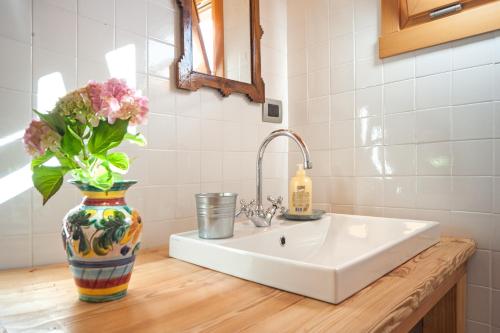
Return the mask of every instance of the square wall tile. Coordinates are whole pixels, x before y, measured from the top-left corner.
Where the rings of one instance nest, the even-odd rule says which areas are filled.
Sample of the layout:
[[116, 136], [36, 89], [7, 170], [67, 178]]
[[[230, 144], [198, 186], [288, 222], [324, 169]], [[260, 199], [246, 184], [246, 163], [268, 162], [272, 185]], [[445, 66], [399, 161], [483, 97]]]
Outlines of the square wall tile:
[[467, 318], [481, 323], [489, 323], [491, 317], [490, 312], [489, 306], [491, 297], [490, 293], [490, 289], [483, 287], [468, 285], [467, 296]]
[[181, 150], [200, 150], [201, 143], [200, 139], [201, 125], [200, 119], [183, 117], [177, 117], [177, 148]]
[[379, 7], [377, 3], [370, 0], [354, 0], [354, 18], [355, 28], [356, 32], [367, 27], [374, 27], [375, 31], [377, 31], [378, 22], [379, 16]]
[[[115, 34], [115, 46], [117, 54], [124, 52], [130, 57], [127, 59], [127, 63], [130, 63], [130, 66], [135, 66], [135, 70], [139, 73], [147, 73], [147, 38], [143, 36], [119, 29], [116, 29]], [[135, 58], [135, 64], [133, 63]]]
[[500, 253], [500, 214], [495, 214], [493, 217], [493, 227], [492, 240], [492, 244], [491, 249], [495, 251], [499, 251]]
[[420, 175], [451, 175], [452, 157], [451, 144], [448, 142], [439, 142], [437, 143], [419, 144], [417, 147], [417, 174]]
[[469, 259], [467, 267], [468, 277], [468, 283], [481, 286], [487, 287], [491, 287], [490, 278], [490, 269], [491, 251], [483, 250], [476, 250], [473, 256]]
[[387, 58], [383, 60], [384, 83], [399, 81], [414, 78], [415, 74], [415, 57], [414, 53], [408, 53], [396, 56]]
[[363, 147], [359, 148], [356, 148], [356, 158], [355, 162], [356, 170], [356, 176], [378, 176], [384, 174], [384, 152], [383, 147]]
[[[178, 154], [174, 151], [147, 150], [145, 156], [147, 160], [147, 166], [146, 170], [149, 185], [154, 186], [162, 185], [163, 186], [169, 185], [171, 186], [176, 185], [181, 175], [178, 170]], [[179, 163], [190, 163], [186, 167], [186, 172], [191, 171], [193, 167], [191, 162], [188, 158], [184, 158]], [[183, 174], [184, 169], [180, 170]], [[186, 151], [184, 154], [188, 154]]]
[[331, 171], [332, 176], [345, 177], [354, 175], [355, 151], [352, 147], [347, 149], [339, 149], [332, 151], [332, 173]]
[[496, 327], [500, 327], [500, 319], [498, 315], [499, 312], [500, 314], [500, 290], [492, 290], [492, 309], [491, 307], [492, 319], [491, 324]]
[[355, 116], [355, 96], [354, 92], [346, 92], [344, 93], [336, 94], [331, 97], [331, 109], [332, 107], [331, 114], [332, 120], [344, 120], [353, 119]]
[[464, 212], [450, 212], [450, 221], [442, 224], [442, 234], [448, 236], [468, 238], [474, 239], [477, 243], [477, 249], [489, 250], [491, 245], [492, 219], [492, 214], [487, 214]]
[[[163, 43], [150, 39], [148, 42], [148, 69], [150, 74], [166, 78], [170, 78], [171, 67], [173, 63], [175, 56], [175, 48], [171, 45]], [[141, 0], [137, 1], [140, 2]]]
[[493, 167], [493, 144], [492, 140], [476, 140], [472, 141], [467, 141], [453, 142], [452, 148], [453, 156], [453, 168], [452, 173], [453, 175], [472, 176], [487, 176], [492, 175]]
[[13, 89], [27, 92], [31, 92], [31, 50], [29, 45], [2, 37], [0, 37], [0, 48], [2, 52], [0, 55], [0, 76], [0, 87], [9, 89]]
[[451, 112], [450, 107], [445, 107], [441, 108], [431, 109], [417, 111], [416, 116], [416, 142], [427, 142], [446, 141], [450, 140], [451, 134]]
[[31, 232], [31, 191], [28, 190], [1, 203], [0, 206], [2, 213], [0, 220], [1, 236], [10, 236], [29, 235]]
[[494, 129], [494, 104], [490, 102], [474, 104], [453, 107], [452, 118], [453, 127], [452, 131], [453, 135], [453, 140], [482, 139], [487, 138], [492, 138]]
[[369, 117], [367, 118], [362, 118], [356, 119], [355, 136], [355, 142], [356, 146], [366, 146], [381, 145], [383, 142], [383, 130], [382, 117]]
[[[82, 58], [88, 60], [104, 62], [106, 61], [106, 55], [113, 50], [114, 40], [114, 34], [113, 27], [109, 25], [90, 19], [83, 17], [79, 17], [78, 20], [78, 59]], [[95, 37], [99, 35], [99, 39]]]
[[83, 1], [78, 1], [78, 14], [87, 17], [91, 18], [109, 25], [114, 25], [114, 0], [87, 0]]
[[492, 33], [484, 34], [464, 39], [454, 42], [452, 51], [453, 57], [453, 68], [454, 70], [467, 68], [482, 65], [493, 63], [494, 48], [494, 39]]
[[369, 59], [376, 58], [378, 54], [378, 32], [375, 26], [369, 26], [357, 31], [354, 36], [355, 44], [355, 59], [358, 60]]
[[453, 105], [482, 102], [492, 100], [493, 96], [493, 72], [494, 68], [493, 65], [486, 65], [484, 66], [476, 67], [453, 72], [452, 91], [452, 101]]
[[307, 57], [306, 48], [302, 48], [295, 51], [288, 50], [287, 59], [287, 73], [288, 77], [292, 77], [297, 75], [306, 74], [307, 72]]
[[356, 204], [364, 206], [382, 206], [384, 202], [384, 182], [383, 178], [379, 177], [358, 177], [356, 181]]
[[308, 72], [318, 71], [323, 69], [328, 68], [330, 59], [329, 48], [330, 47], [328, 41], [325, 41], [319, 44], [307, 45], [307, 68]]
[[332, 37], [349, 33], [353, 33], [354, 29], [354, 12], [353, 1], [348, 1], [341, 4], [337, 4], [334, 1], [330, 9], [330, 33]]
[[459, 177], [455, 176], [453, 179], [453, 188], [452, 209], [459, 211], [467, 211], [488, 213], [492, 211], [492, 196], [493, 192], [492, 188], [493, 182], [492, 177], [474, 177], [468, 176]]
[[425, 209], [448, 210], [451, 206], [452, 182], [451, 177], [441, 177], [436, 176], [432, 177], [417, 177], [417, 185], [416, 208]]
[[354, 60], [354, 37], [352, 33], [349, 33], [337, 36], [334, 36], [331, 42], [330, 49], [330, 53], [331, 59], [330, 64], [333, 66], [337, 66], [346, 63], [352, 63]]
[[381, 116], [382, 114], [383, 86], [376, 86], [363, 89], [356, 90], [355, 99], [356, 116], [358, 117]]
[[175, 149], [177, 146], [177, 129], [176, 118], [175, 116], [167, 115], [150, 114], [149, 118], [148, 131], [148, 148], [155, 149]]
[[27, 235], [20, 236], [0, 237], [0, 270], [3, 269], [13, 268], [28, 267], [32, 265], [32, 250], [31, 237]]
[[66, 251], [61, 238], [61, 232], [46, 234], [33, 235], [33, 265], [36, 266], [52, 264], [65, 262], [67, 260]]
[[416, 177], [386, 177], [384, 180], [384, 207], [390, 207], [411, 208], [415, 207], [416, 197]]
[[416, 58], [416, 76], [419, 77], [446, 72], [450, 71], [452, 67], [452, 52], [451, 48], [449, 44], [444, 44], [428, 48], [417, 51]]
[[42, 48], [52, 52], [67, 55], [65, 56], [76, 57], [77, 43], [77, 17], [76, 12], [69, 11], [60, 7], [54, 6], [49, 1], [43, 0], [33, 2], [33, 34], [34, 32], [33, 43], [34, 47]]
[[332, 141], [331, 146], [333, 149], [354, 147], [354, 134], [355, 124], [354, 120], [345, 120], [343, 121], [334, 121], [332, 124], [331, 133]]
[[329, 95], [318, 98], [308, 99], [307, 104], [307, 119], [309, 123], [328, 122], [330, 119], [330, 97]]
[[386, 145], [399, 144], [406, 144], [415, 142], [415, 132], [416, 112], [406, 112], [397, 114], [385, 116], [384, 119], [384, 142]]
[[495, 289], [496, 289], [500, 290], [500, 252], [493, 251], [495, 252], [492, 252], [491, 260], [492, 278], [492, 282], [491, 286]]
[[383, 80], [382, 62], [378, 59], [369, 59], [356, 61], [355, 80], [355, 85], [357, 89], [378, 85], [382, 84]]
[[172, 83], [168, 80], [167, 80], [150, 76], [149, 79], [148, 90], [149, 104], [150, 112], [157, 114], [175, 114], [175, 96], [170, 87]]
[[345, 64], [334, 66], [331, 71], [330, 80], [331, 93], [336, 94], [344, 92], [351, 91], [354, 89], [354, 63], [345, 63]]
[[434, 75], [422, 77], [416, 79], [416, 109], [418, 110], [422, 109], [433, 108], [450, 105], [451, 97], [451, 73], [443, 73]]
[[353, 205], [355, 196], [355, 182], [354, 178], [350, 177], [335, 177], [330, 180], [329, 202], [338, 205]]
[[384, 85], [384, 113], [387, 114], [396, 113], [414, 110], [414, 80], [408, 80]]
[[390, 176], [401, 176], [416, 175], [416, 157], [417, 159], [416, 146], [414, 145], [395, 145], [393, 146], [385, 146], [385, 161], [384, 165], [385, 171], [385, 175]]
[[24, 43], [29, 44], [31, 40], [32, 6], [32, 1], [28, 0], [17, 0], [13, 1], [4, 1], [0, 2], [0, 35], [7, 38], [16, 40]]
[[148, 2], [148, 11], [147, 22], [148, 36], [162, 41], [167, 43], [174, 44], [175, 40], [175, 13], [172, 9], [167, 6], [163, 6], [152, 2]]
[[[32, 118], [31, 103], [31, 95], [26, 92], [21, 92], [9, 89], [0, 88], [0, 98], [3, 106], [0, 110], [0, 114], [2, 117], [2, 122], [0, 122], [0, 138], [4, 138], [24, 129]], [[12, 110], [16, 110], [16, 112], [9, 112]]]
[[307, 84], [308, 96], [311, 98], [319, 97], [328, 95], [330, 91], [330, 71], [327, 69], [323, 69], [318, 71], [309, 73], [307, 77]]
[[147, 6], [147, 2], [144, 0], [115, 0], [115, 18], [117, 27], [127, 31], [136, 33], [142, 36], [146, 36], [146, 28]]

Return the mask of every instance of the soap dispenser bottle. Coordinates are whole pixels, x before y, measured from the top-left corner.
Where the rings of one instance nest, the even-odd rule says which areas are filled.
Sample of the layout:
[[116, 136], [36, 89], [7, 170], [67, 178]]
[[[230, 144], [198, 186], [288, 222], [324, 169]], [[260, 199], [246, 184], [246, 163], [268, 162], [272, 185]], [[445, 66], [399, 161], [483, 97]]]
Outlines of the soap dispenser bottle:
[[289, 188], [289, 214], [294, 215], [308, 215], [312, 214], [312, 183], [311, 178], [307, 176], [302, 164], [297, 164], [298, 168], [296, 174], [290, 179]]

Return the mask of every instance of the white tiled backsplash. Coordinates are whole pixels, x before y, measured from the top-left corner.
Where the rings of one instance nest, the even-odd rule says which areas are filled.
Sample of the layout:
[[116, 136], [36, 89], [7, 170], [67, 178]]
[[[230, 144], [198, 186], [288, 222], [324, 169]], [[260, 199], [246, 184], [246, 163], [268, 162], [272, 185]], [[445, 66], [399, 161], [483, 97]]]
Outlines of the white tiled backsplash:
[[[174, 59], [179, 52], [179, 11], [174, 0], [1, 0], [0, 5], [0, 183], [0, 269], [44, 264], [65, 261], [65, 254], [60, 237], [61, 220], [65, 213], [80, 201], [80, 194], [68, 184], [42, 208], [40, 195], [30, 187], [29, 172], [25, 167], [30, 161], [23, 149], [19, 134], [29, 123], [32, 107], [42, 108], [52, 102], [50, 96], [84, 85], [90, 80], [104, 80], [111, 76], [126, 77], [150, 98], [150, 120], [143, 130], [149, 142], [147, 149], [125, 147], [134, 160], [128, 177], [140, 181], [128, 192], [128, 203], [139, 209], [145, 222], [143, 246], [166, 245], [171, 233], [195, 228], [194, 193], [202, 191], [235, 191], [248, 200], [255, 196], [255, 162], [258, 145], [267, 133], [286, 124], [280, 125], [261, 123], [261, 104], [251, 103], [241, 94], [223, 99], [216, 90], [202, 89], [196, 92], [187, 92], [176, 89], [173, 74]], [[274, 0], [261, 2], [261, 19], [265, 34], [262, 41], [262, 64], [267, 96], [284, 100], [286, 113], [287, 87], [286, 54], [286, 0]], [[287, 193], [287, 142], [278, 141], [269, 147], [265, 163], [265, 192]], [[54, 75], [62, 78], [63, 88], [57, 87]]]
[[[316, 207], [335, 212], [435, 220], [440, 221], [445, 235], [475, 238], [479, 248], [469, 266], [468, 326], [470, 332], [500, 332], [500, 196], [500, 34], [495, 32], [382, 60], [378, 58], [379, 9], [377, 0], [288, 0], [288, 42], [289, 126], [303, 134], [312, 149], [314, 194], [313, 199]], [[300, 156], [294, 151], [289, 157], [289, 173], [293, 172]], [[297, 150], [290, 144], [290, 151]]]

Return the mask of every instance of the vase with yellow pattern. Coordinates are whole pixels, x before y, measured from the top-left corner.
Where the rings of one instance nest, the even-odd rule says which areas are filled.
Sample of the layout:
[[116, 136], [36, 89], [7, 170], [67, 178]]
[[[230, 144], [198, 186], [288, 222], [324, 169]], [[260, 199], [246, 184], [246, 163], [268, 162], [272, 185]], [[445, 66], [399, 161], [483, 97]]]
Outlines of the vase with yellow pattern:
[[78, 289], [80, 300], [90, 302], [104, 302], [119, 299], [126, 295], [136, 255], [139, 249], [142, 229], [142, 221], [137, 211], [129, 207], [125, 201], [125, 191], [137, 181], [117, 181], [107, 192], [82, 182], [71, 181], [82, 191], [84, 197], [81, 204], [69, 211], [63, 220], [62, 235], [63, 244], [67, 252], [68, 262]]

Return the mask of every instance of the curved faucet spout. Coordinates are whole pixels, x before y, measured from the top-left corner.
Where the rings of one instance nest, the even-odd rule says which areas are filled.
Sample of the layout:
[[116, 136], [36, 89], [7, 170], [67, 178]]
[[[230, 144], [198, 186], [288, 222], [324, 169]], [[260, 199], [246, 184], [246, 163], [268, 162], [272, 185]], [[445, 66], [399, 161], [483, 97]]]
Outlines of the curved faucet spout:
[[284, 136], [289, 138], [297, 144], [300, 149], [303, 156], [304, 164], [304, 169], [312, 169], [312, 163], [310, 159], [310, 154], [306, 144], [300, 136], [296, 133], [292, 131], [285, 129], [280, 129], [272, 132], [266, 137], [260, 146], [258, 151], [257, 160], [257, 181], [256, 185], [257, 189], [256, 200], [256, 206], [259, 211], [263, 211], [262, 196], [262, 162], [265, 150], [267, 146], [273, 139], [277, 137]]

